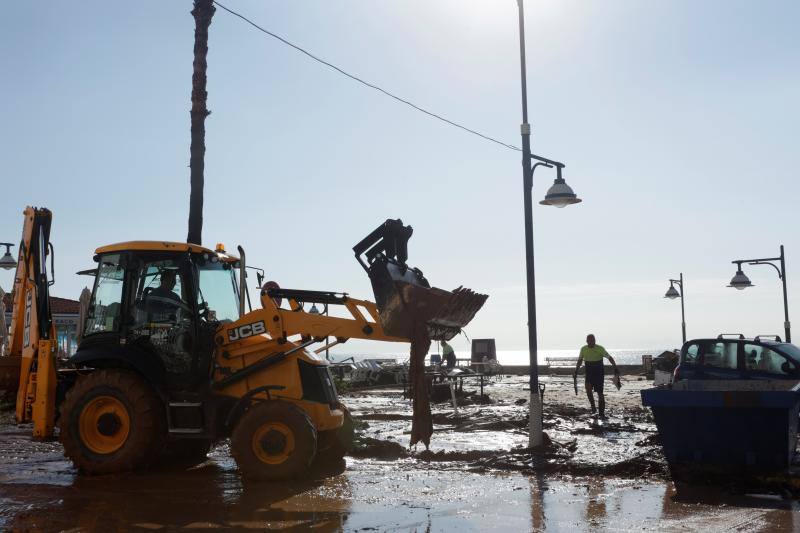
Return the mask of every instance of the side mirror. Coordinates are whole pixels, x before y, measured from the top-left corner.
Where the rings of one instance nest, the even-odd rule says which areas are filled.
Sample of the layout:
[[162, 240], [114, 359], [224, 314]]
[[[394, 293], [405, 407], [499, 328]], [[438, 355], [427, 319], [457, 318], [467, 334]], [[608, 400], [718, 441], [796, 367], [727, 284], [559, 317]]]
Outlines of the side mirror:
[[791, 375], [795, 375], [798, 373], [798, 369], [795, 365], [791, 364], [787, 361], [784, 361], [781, 366], [781, 369], [784, 374]]

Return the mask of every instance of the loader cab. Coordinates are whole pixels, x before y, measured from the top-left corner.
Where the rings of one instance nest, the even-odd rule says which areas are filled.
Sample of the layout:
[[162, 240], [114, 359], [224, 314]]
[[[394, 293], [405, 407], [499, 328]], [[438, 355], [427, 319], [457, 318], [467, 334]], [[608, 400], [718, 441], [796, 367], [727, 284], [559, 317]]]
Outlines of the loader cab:
[[98, 248], [95, 258], [97, 265], [94, 287], [85, 322], [83, 337], [72, 362], [86, 366], [120, 365], [131, 366], [148, 378], [170, 388], [195, 388], [207, 384], [210, 378], [214, 334], [220, 325], [239, 319], [237, 271], [238, 258], [186, 243], [132, 242]]

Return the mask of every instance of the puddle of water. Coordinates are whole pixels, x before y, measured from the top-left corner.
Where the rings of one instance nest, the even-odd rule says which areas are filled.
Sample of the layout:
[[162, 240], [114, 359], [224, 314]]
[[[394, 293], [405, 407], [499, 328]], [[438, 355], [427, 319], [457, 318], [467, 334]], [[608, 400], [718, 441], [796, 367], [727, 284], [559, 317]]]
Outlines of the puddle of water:
[[772, 497], [713, 495], [705, 488], [691, 498], [675, 497], [671, 483], [613, 479], [540, 477], [514, 473], [476, 473], [454, 470], [424, 469], [412, 460], [393, 462], [349, 459], [347, 470], [314, 481], [274, 484], [243, 484], [230, 461], [214, 459], [200, 468], [178, 474], [145, 474], [91, 478], [74, 477], [71, 485], [49, 484], [46, 476], [32, 479], [33, 483], [3, 484], [0, 499], [0, 528], [25, 530], [81, 528], [89, 532], [132, 528], [159, 530], [215, 528], [316, 530], [321, 531], [410, 530], [449, 531], [525, 531], [541, 529], [591, 531], [598, 529], [680, 531], [689, 529], [766, 531], [791, 530], [800, 527], [797, 504]]

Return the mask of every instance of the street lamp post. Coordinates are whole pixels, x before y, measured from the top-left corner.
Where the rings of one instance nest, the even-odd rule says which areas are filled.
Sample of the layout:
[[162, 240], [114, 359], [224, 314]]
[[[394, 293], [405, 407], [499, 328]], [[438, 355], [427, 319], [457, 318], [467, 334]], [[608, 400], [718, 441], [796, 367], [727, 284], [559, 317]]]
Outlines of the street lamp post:
[[[768, 265], [775, 268], [782, 283], [784, 311], [784, 320], [785, 338], [786, 342], [791, 342], [791, 327], [789, 319], [787, 289], [785, 261], [784, 246], [780, 244], [780, 253], [779, 257], [769, 258], [733, 260], [732, 263], [737, 265], [737, 271], [728, 286], [740, 290], [753, 286], [750, 280], [744, 273], [742, 269], [742, 264], [746, 263], [749, 265]], [[778, 262], [779, 266], [774, 263]]]
[[[7, 326], [5, 319], [5, 306], [3, 301], [4, 295], [4, 291], [0, 285], [0, 356], [4, 356], [7, 350], [8, 336]], [[14, 245], [11, 243], [0, 243], [0, 246], [5, 246], [5, 253], [0, 259], [0, 268], [7, 270], [11, 270], [16, 268], [17, 262], [10, 252], [10, 248]], [[12, 290], [14, 285], [12, 284]]]
[[[684, 284], [683, 275], [681, 272], [678, 279], [669, 279], [670, 286], [664, 297], [670, 299], [680, 298], [681, 302], [681, 312], [682, 320], [681, 324], [682, 328], [682, 340], [685, 345], [686, 341], [686, 325], [685, 320], [684, 297]], [[675, 288], [676, 283], [680, 288], [680, 293]]]
[[[534, 448], [539, 447], [543, 444], [542, 423], [542, 405], [539, 393], [538, 367], [537, 352], [538, 348], [536, 320], [534, 258], [532, 215], [532, 182], [534, 169], [541, 165], [550, 168], [557, 167], [557, 177], [541, 204], [561, 207], [581, 201], [565, 182], [561, 175], [564, 164], [531, 154], [530, 137], [531, 129], [528, 120], [526, 66], [523, 0], [517, 0], [519, 17], [520, 57], [522, 101], [522, 110], [523, 120], [521, 125], [523, 178], [526, 257], [527, 309], [528, 316], [529, 372], [530, 395], [529, 400], [530, 411], [529, 428], [529, 447]], [[538, 161], [535, 165], [531, 164], [534, 159]]]

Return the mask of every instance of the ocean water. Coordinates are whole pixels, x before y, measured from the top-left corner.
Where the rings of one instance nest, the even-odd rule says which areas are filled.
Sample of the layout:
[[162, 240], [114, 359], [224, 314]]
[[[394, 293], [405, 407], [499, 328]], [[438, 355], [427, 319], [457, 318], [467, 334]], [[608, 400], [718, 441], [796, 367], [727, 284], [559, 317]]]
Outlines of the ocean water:
[[[642, 364], [642, 355], [647, 354], [656, 356], [668, 349], [664, 348], [656, 348], [652, 349], [607, 349], [617, 364]], [[497, 355], [499, 363], [503, 365], [527, 365], [529, 361], [529, 355], [527, 350], [520, 350], [504, 351], [500, 350]], [[375, 358], [394, 358], [399, 362], [404, 362], [408, 360], [408, 354], [400, 352], [389, 354], [347, 354], [337, 353], [332, 355], [333, 361], [340, 361], [347, 358], [352, 357], [356, 360]], [[579, 349], [562, 349], [546, 350], [538, 350], [538, 360], [540, 365], [544, 365], [546, 358], [577, 358]], [[460, 351], [456, 350], [456, 358], [469, 358], [471, 354], [467, 351]]]

